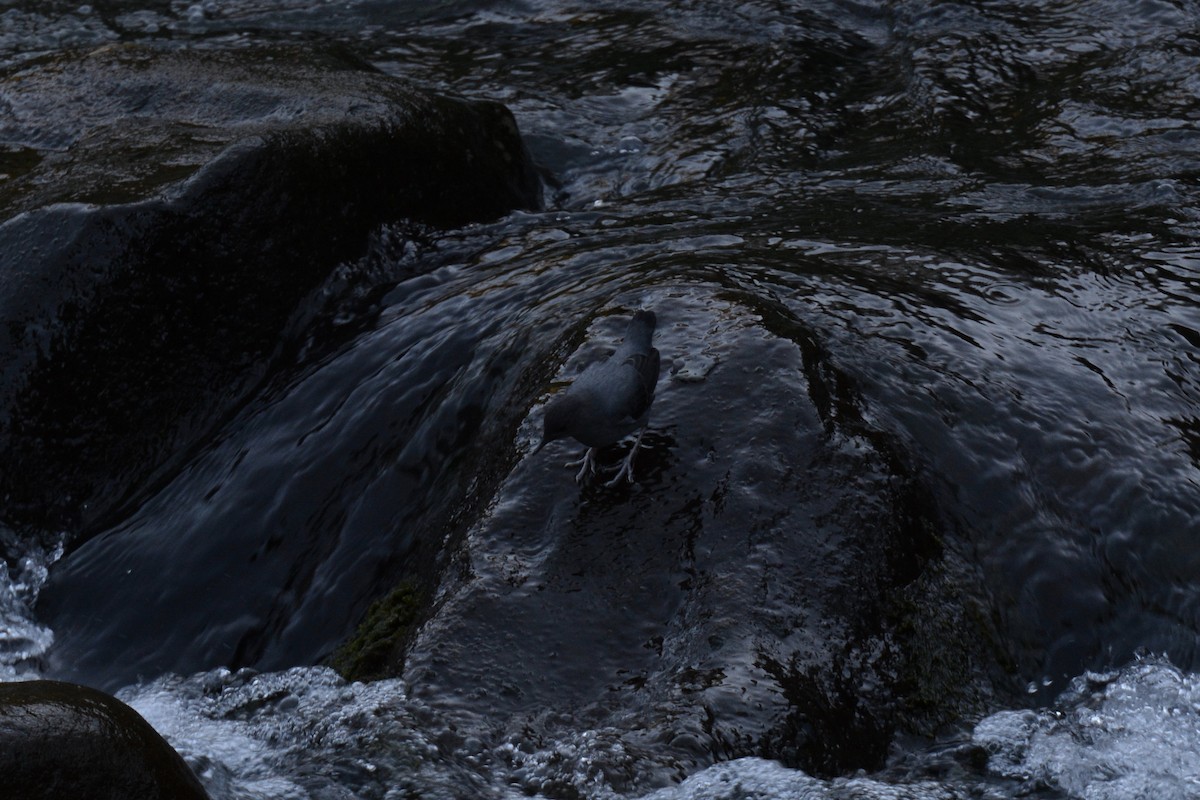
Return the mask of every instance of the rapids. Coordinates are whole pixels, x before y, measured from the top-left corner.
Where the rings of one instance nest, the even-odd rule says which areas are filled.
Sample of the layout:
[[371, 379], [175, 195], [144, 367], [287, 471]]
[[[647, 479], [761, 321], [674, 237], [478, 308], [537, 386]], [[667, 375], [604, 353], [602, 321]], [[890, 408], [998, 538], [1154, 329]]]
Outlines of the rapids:
[[[117, 690], [184, 754], [215, 798], [467, 797], [716, 798], [1196, 797], [1200, 792], [1200, 691], [1200, 244], [1200, 5], [1190, 0], [683, 2], [410, 2], [287, 0], [9, 2], [0, 3], [0, 67], [10, 70], [62, 49], [150, 39], [164, 46], [233, 49], [260, 42], [337, 40], [386, 72], [433, 89], [507, 104], [547, 182], [546, 209], [454, 231], [385, 225], [306, 302], [261, 390], [175, 473], [138, 488], [130, 515], [101, 532], [0, 530], [0, 656], [7, 678], [45, 674]], [[574, 486], [558, 445], [528, 459], [548, 395], [618, 338], [627, 314], [642, 306], [657, 311], [663, 370], [637, 486], [617, 492]], [[323, 665], [375, 600], [409, 578], [433, 603], [398, 676], [349, 683]], [[0, 149], [0, 173], [28, 155]]]

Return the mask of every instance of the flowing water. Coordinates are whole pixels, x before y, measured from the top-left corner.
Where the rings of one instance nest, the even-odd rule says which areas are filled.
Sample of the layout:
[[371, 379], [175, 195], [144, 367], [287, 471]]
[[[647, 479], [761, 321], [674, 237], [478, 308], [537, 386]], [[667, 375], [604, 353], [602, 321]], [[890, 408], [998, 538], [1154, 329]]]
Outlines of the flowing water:
[[[149, 39], [173, 47], [236, 48], [267, 41], [342, 41], [386, 72], [437, 90], [505, 102], [547, 178], [547, 209], [456, 232], [381, 228], [361, 261], [344, 265], [300, 313], [272, 379], [176, 474], [143, 489], [129, 518], [64, 554], [63, 534], [0, 535], [0, 655], [10, 678], [40, 672], [117, 689], [185, 754], [216, 798], [446, 797], [867, 798], [1200, 796], [1200, 362], [1200, 2], [1008, 1], [503, 3], [268, 0], [29, 2], [0, 2], [0, 63], [12, 66], [56, 49]], [[784, 701], [760, 686], [763, 672], [886, 611], [906, 591], [937, 640], [967, 636], [958, 718], [900, 725], [884, 753], [781, 734], [771, 715]], [[664, 370], [636, 487], [615, 492], [575, 488], [558, 446], [529, 457], [548, 393], [619, 338], [627, 313], [655, 308]], [[399, 678], [348, 684], [320, 663], [350, 633], [370, 602], [412, 574], [438, 598]], [[692, 720], [685, 694], [719, 711], [739, 702], [760, 709], [727, 731]], [[861, 685], [862, 719], [888, 703], [892, 691]], [[826, 586], [827, 607], [797, 601], [811, 585]], [[670, 680], [721, 663], [681, 690]], [[903, 554], [873, 561], [865, 541]], [[747, 633], [735, 609], [759, 621]]]

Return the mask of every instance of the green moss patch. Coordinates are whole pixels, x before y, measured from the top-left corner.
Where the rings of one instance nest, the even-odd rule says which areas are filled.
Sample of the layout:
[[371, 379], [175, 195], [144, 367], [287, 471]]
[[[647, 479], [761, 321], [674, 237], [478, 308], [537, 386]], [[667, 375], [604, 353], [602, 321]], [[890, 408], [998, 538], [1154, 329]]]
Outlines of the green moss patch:
[[330, 659], [330, 665], [349, 681], [377, 680], [397, 675], [403, 660], [403, 651], [423, 615], [425, 607], [425, 592], [407, 580], [386, 596], [373, 603], [354, 635], [337, 650]]

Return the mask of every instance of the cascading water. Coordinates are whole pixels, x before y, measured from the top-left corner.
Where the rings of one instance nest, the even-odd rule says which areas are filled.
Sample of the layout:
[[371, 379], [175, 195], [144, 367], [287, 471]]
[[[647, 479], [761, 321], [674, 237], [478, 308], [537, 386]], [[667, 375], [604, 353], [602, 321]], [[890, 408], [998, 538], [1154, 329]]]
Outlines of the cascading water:
[[[1185, 798], [1200, 795], [1200, 690], [1196, 689], [1200, 521], [1200, 252], [1197, 235], [1200, 6], [1190, 2], [1089, 2], [499, 3], [425, 4], [297, 1], [17, 3], [0, 13], [0, 64], [11, 70], [63, 49], [130, 40], [214, 50], [306, 38], [347, 44], [382, 71], [435, 89], [506, 103], [547, 179], [547, 208], [452, 232], [386, 225], [298, 311], [273, 374], [180, 468], [143, 489], [129, 514], [84, 543], [57, 532], [0, 531], [0, 676], [41, 674], [104, 686], [135, 707], [187, 758], [214, 798], [586, 797], [591, 798]], [[572, 483], [566, 446], [530, 457], [545, 399], [617, 340], [631, 311], [655, 309], [664, 370], [634, 488], [611, 491]], [[374, 601], [407, 579], [428, 607], [390, 677], [349, 683], [324, 665]]]

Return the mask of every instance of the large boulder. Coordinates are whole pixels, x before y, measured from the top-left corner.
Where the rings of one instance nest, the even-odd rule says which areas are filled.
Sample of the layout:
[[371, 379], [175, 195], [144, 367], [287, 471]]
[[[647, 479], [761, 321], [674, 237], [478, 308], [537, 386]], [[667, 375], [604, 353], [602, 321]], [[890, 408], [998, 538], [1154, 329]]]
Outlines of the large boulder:
[[[409, 615], [393, 614], [394, 646], [388, 652], [379, 634], [387, 603], [372, 613], [351, 650], [383, 653], [382, 663], [336, 663], [350, 676], [401, 675], [417, 701], [444, 715], [464, 747], [476, 741], [508, 753], [528, 780], [526, 793], [569, 797], [574, 788], [540, 783], [527, 743], [549, 747], [589, 779], [598, 774], [619, 793], [645, 792], [722, 759], [768, 757], [822, 776], [881, 769], [897, 732], [929, 734], [980, 709], [990, 688], [977, 666], [986, 663], [982, 623], [954, 591], [964, 578], [953, 554], [942, 552], [940, 513], [896, 438], [873, 426], [851, 379], [837, 368], [816, 334], [782, 308], [705, 289], [639, 288], [637, 302], [660, 313], [655, 339], [665, 364], [632, 484], [606, 488], [601, 477], [577, 487], [564, 462], [584, 449], [573, 441], [556, 443], [516, 464], [479, 518], [462, 535], [422, 623], [413, 630]], [[600, 318], [565, 372], [575, 375], [621, 335], [626, 315]], [[533, 448], [542, 414], [533, 413], [521, 436]], [[617, 446], [600, 453], [602, 463], [614, 465], [625, 451]]]
[[539, 184], [510, 113], [500, 105], [437, 96], [383, 75], [343, 52], [285, 48], [169, 51], [125, 45], [36, 62], [0, 79], [0, 329], [0, 497], [5, 497], [3, 522], [88, 530], [121, 509], [123, 502], [232, 409], [267, 372], [285, 326], [334, 266], [362, 254], [370, 230], [392, 220], [446, 227], [491, 218], [540, 203]]
[[205, 800], [209, 797], [183, 759], [136, 711], [108, 694], [86, 687], [54, 681], [0, 683], [0, 779], [3, 783], [3, 796], [9, 800], [59, 800], [64, 797], [97, 800]]

